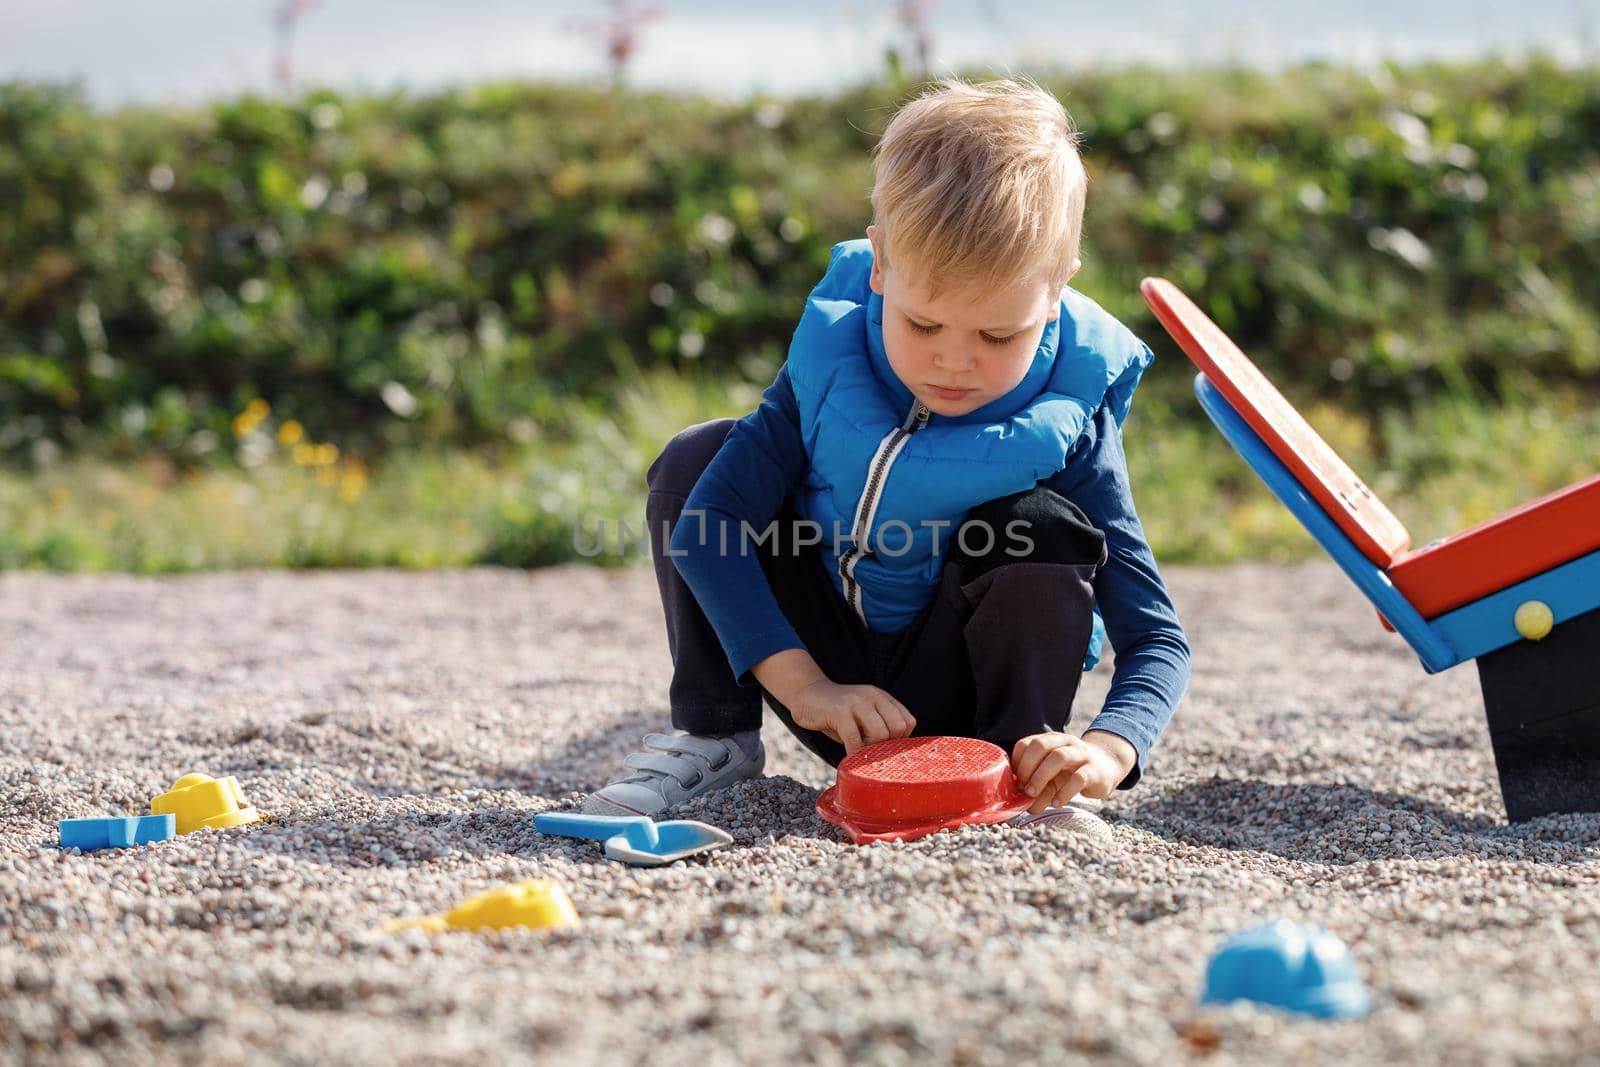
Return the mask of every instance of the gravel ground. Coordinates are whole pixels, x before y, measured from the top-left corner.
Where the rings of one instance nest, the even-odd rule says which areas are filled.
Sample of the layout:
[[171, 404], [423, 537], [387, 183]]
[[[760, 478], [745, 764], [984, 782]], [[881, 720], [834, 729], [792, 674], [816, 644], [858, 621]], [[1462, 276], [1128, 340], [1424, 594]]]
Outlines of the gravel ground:
[[[1428, 678], [1332, 567], [1174, 569], [1167, 575], [1196, 650], [1195, 681], [1143, 784], [1107, 805], [1116, 843], [1097, 849], [1062, 831], [972, 828], [903, 845], [849, 846], [812, 811], [828, 771], [770, 723], [768, 776], [692, 805], [688, 813], [729, 828], [738, 845], [688, 865], [634, 870], [603, 860], [598, 845], [536, 835], [531, 817], [602, 783], [642, 732], [662, 726], [669, 663], [650, 574], [566, 568], [537, 572], [235, 574], [179, 578], [0, 576], [0, 1056], [44, 1062], [388, 1062], [733, 1063], [1418, 1062], [1600, 1062], [1600, 817], [1559, 817], [1505, 826], [1471, 666]], [[1194, 1002], [1209, 953], [1229, 931], [1277, 915], [1320, 922], [1347, 940], [1375, 997], [1372, 1016], [1355, 1023], [1300, 1022], [1243, 1006], [1201, 1011]], [[144, 810], [149, 798], [186, 771], [235, 775], [268, 822], [138, 849], [79, 855], [53, 845], [56, 819]], [[558, 932], [378, 934], [385, 919], [446, 909], [469, 892], [540, 874], [565, 883], [584, 925]], [[1079, 724], [1104, 696], [1105, 667], [1086, 679]]]

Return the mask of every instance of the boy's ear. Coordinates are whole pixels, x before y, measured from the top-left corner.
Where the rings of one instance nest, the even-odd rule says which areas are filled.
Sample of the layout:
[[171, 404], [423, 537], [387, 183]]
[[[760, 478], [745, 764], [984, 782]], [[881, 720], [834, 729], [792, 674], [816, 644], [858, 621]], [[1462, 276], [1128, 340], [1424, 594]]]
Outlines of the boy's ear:
[[866, 230], [866, 234], [871, 242], [873, 254], [873, 262], [869, 280], [869, 284], [872, 291], [879, 296], [883, 296], [884, 292], [880, 250], [877, 239], [877, 228], [873, 225], [869, 225]]
[[[1057, 300], [1054, 304], [1050, 313], [1047, 318], [1047, 322], [1054, 321], [1059, 317], [1061, 301], [1065, 299], [1066, 295], [1067, 285], [1063, 284]], [[1070, 268], [1067, 280], [1069, 282], [1082, 268], [1081, 258], [1075, 257]]]

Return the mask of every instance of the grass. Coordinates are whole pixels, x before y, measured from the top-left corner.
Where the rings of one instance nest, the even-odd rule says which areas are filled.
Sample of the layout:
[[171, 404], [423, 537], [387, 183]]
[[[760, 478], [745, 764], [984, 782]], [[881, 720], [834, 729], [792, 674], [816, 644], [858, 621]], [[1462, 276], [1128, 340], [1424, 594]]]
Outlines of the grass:
[[[256, 465], [179, 468], [159, 458], [131, 464], [75, 457], [29, 473], [0, 472], [0, 569], [158, 573], [256, 567], [444, 567], [488, 563], [531, 567], [586, 558], [602, 522], [608, 538], [595, 562], [609, 566], [643, 559], [638, 546], [617, 553], [618, 522], [642, 531], [644, 471], [663, 443], [684, 425], [750, 410], [760, 393], [750, 382], [656, 374], [636, 375], [605, 410], [575, 410], [516, 449], [502, 454], [433, 451], [401, 455], [374, 469], [303, 440], [259, 410], [235, 424], [241, 454], [253, 456]], [[1529, 387], [1501, 405], [1465, 394], [1423, 400], [1409, 412], [1368, 419], [1325, 405], [1309, 409], [1307, 417], [1405, 522], [1419, 546], [1600, 470], [1600, 409], [1576, 392]], [[1168, 403], [1156, 392], [1139, 399], [1125, 433], [1140, 513], [1158, 558], [1165, 563], [1220, 563], [1241, 559], [1294, 560], [1318, 555], [1316, 546], [1185, 398]]]
[[[300, 438], [299, 427], [275, 424], [267, 410], [241, 414], [234, 425], [239, 454], [255, 458], [253, 465], [180, 468], [160, 457], [129, 464], [80, 456], [30, 472], [0, 471], [0, 569], [165, 573], [258, 567], [442, 567], [489, 563], [534, 566], [582, 558], [575, 545], [575, 524], [581, 524], [585, 549], [602, 520], [611, 543], [620, 520], [642, 530], [644, 472], [663, 442], [685, 424], [750, 409], [760, 397], [753, 385], [660, 375], [635, 379], [605, 411], [575, 410], [561, 425], [541, 427], [532, 440], [505, 454], [437, 450], [400, 454], [375, 469]], [[627, 561], [610, 552], [594, 557], [602, 565]]]

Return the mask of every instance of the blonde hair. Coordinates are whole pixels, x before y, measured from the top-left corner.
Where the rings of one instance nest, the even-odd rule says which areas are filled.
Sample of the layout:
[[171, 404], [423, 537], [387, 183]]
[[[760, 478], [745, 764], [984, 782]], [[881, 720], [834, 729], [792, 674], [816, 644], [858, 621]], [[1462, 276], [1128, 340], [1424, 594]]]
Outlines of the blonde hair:
[[1087, 179], [1077, 148], [1077, 134], [1065, 109], [1051, 94], [1031, 81], [1006, 79], [976, 84], [946, 78], [900, 109], [875, 147], [875, 175], [871, 199], [881, 258], [928, 289], [932, 298], [959, 285], [989, 295], [1044, 270], [1053, 288], [1065, 286], [1080, 245]]

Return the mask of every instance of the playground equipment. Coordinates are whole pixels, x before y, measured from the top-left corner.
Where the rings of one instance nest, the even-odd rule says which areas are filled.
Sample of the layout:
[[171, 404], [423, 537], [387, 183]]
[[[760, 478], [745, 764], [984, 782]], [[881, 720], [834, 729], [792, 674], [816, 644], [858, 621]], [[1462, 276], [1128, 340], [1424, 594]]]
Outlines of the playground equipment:
[[151, 811], [156, 814], [171, 814], [176, 817], [177, 833], [185, 834], [207, 827], [221, 829], [259, 821], [260, 814], [245, 801], [236, 779], [232, 776], [216, 779], [204, 774], [192, 773], [179, 778], [169, 791], [151, 799]]
[[1350, 953], [1342, 941], [1321, 927], [1278, 919], [1234, 934], [1215, 952], [1208, 966], [1201, 1003], [1211, 1004], [1245, 1000], [1322, 1018], [1351, 1018], [1367, 1014], [1370, 1004], [1368, 992], [1357, 974]]
[[384, 925], [385, 932], [413, 928], [437, 931], [449, 929], [560, 928], [579, 924], [578, 915], [566, 891], [557, 883], [544, 879], [531, 879], [495, 888], [467, 898], [445, 914], [397, 919]]
[[59, 844], [64, 848], [75, 848], [85, 852], [108, 848], [123, 848], [169, 840], [176, 835], [174, 816], [168, 814], [145, 816], [77, 818], [58, 821]]
[[1554, 812], [1600, 812], [1600, 474], [1449, 537], [1412, 550], [1407, 530], [1210, 318], [1168, 280], [1147, 277], [1140, 290], [1161, 323], [1200, 370], [1193, 385], [1200, 404], [1231, 445], [1377, 608], [1383, 622], [1408, 642], [1430, 674], [1476, 659], [1500, 785], [1508, 817], [1515, 822]]
[[1019, 789], [1007, 755], [997, 746], [975, 738], [942, 736], [891, 739], [862, 747], [839, 763], [836, 784], [823, 791], [815, 804], [820, 817], [842, 827], [856, 844], [883, 840], [910, 840], [963, 825], [1005, 822], [1030, 806], [1034, 800]]
[[540, 813], [535, 816], [535, 827], [540, 833], [604, 841], [606, 857], [636, 866], [656, 866], [668, 864], [704, 852], [725, 847], [733, 842], [732, 836], [725, 831], [705, 823], [691, 820], [671, 820], [657, 823], [645, 816], [610, 816], [575, 813]]

